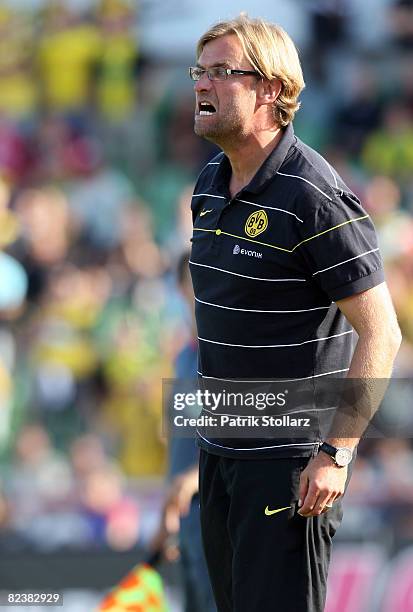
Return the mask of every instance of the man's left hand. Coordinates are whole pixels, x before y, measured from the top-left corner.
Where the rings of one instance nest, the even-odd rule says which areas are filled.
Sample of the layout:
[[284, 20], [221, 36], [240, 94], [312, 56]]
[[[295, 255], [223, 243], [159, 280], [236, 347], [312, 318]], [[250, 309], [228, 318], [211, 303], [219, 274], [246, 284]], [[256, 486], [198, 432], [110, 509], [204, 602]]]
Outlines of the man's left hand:
[[344, 492], [348, 468], [336, 466], [332, 458], [323, 452], [319, 452], [317, 456], [311, 459], [306, 467], [301, 474], [299, 490], [299, 508], [298, 513], [304, 517], [317, 516], [329, 510], [335, 500], [339, 498]]

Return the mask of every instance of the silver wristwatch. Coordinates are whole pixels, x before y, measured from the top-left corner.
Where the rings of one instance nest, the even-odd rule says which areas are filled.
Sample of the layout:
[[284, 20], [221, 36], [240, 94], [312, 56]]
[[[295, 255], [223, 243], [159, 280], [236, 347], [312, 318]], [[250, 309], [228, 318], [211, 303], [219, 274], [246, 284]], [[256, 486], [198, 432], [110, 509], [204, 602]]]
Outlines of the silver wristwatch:
[[325, 442], [320, 445], [319, 450], [324, 452], [330, 456], [338, 467], [343, 467], [347, 466], [351, 462], [353, 455], [353, 451], [349, 448], [345, 447], [341, 447], [337, 448]]

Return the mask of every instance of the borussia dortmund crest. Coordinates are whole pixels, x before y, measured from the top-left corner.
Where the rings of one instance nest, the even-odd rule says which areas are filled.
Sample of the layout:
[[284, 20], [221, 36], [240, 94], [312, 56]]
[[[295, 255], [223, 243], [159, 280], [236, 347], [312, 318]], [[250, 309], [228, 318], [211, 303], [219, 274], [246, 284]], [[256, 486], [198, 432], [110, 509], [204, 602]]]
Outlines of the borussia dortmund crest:
[[248, 218], [245, 224], [245, 233], [251, 237], [255, 237], [265, 231], [268, 225], [268, 218], [266, 212], [263, 210], [259, 210], [252, 213]]

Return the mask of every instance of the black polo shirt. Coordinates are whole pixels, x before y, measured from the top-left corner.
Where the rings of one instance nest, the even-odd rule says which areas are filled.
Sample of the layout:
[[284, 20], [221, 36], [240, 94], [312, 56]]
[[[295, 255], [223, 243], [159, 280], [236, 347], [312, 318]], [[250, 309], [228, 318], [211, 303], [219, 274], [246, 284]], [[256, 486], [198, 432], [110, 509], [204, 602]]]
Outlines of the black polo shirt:
[[[372, 288], [385, 280], [373, 223], [357, 198], [325, 159], [298, 139], [289, 124], [278, 145], [261, 166], [251, 182], [232, 198], [229, 192], [231, 169], [228, 158], [222, 152], [206, 165], [197, 180], [192, 201], [193, 231], [190, 265], [195, 295], [199, 348], [199, 375], [207, 380], [262, 379], [315, 379], [326, 376], [345, 376], [350, 364], [354, 342], [352, 328], [334, 302]], [[199, 443], [207, 451], [228, 456], [309, 456], [320, 441], [317, 433], [302, 441], [272, 439], [259, 443], [242, 439], [222, 440], [210, 438], [200, 433]]]

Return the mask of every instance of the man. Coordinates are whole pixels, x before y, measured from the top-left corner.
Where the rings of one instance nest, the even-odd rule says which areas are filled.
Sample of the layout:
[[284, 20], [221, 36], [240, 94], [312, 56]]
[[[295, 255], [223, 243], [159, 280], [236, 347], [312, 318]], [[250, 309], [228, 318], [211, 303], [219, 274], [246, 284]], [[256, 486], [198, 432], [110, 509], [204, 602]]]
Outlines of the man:
[[[355, 379], [389, 378], [401, 336], [384, 277], [373, 225], [358, 201], [328, 162], [294, 136], [292, 122], [304, 82], [296, 48], [286, 33], [276, 25], [242, 16], [234, 20], [217, 24], [199, 39], [196, 66], [189, 71], [195, 83], [195, 133], [219, 145], [222, 150], [204, 169], [197, 180], [192, 202], [194, 227], [190, 265], [195, 294], [199, 349], [199, 375], [206, 381], [293, 379], [316, 381], [325, 376], [340, 375]], [[202, 532], [208, 567], [219, 612], [323, 611], [332, 537], [341, 520], [341, 501], [361, 427], [355, 427], [354, 433], [322, 439], [318, 431], [308, 438], [274, 439], [216, 439], [200, 431], [200, 495]], [[359, 337], [353, 354], [353, 327]]]

